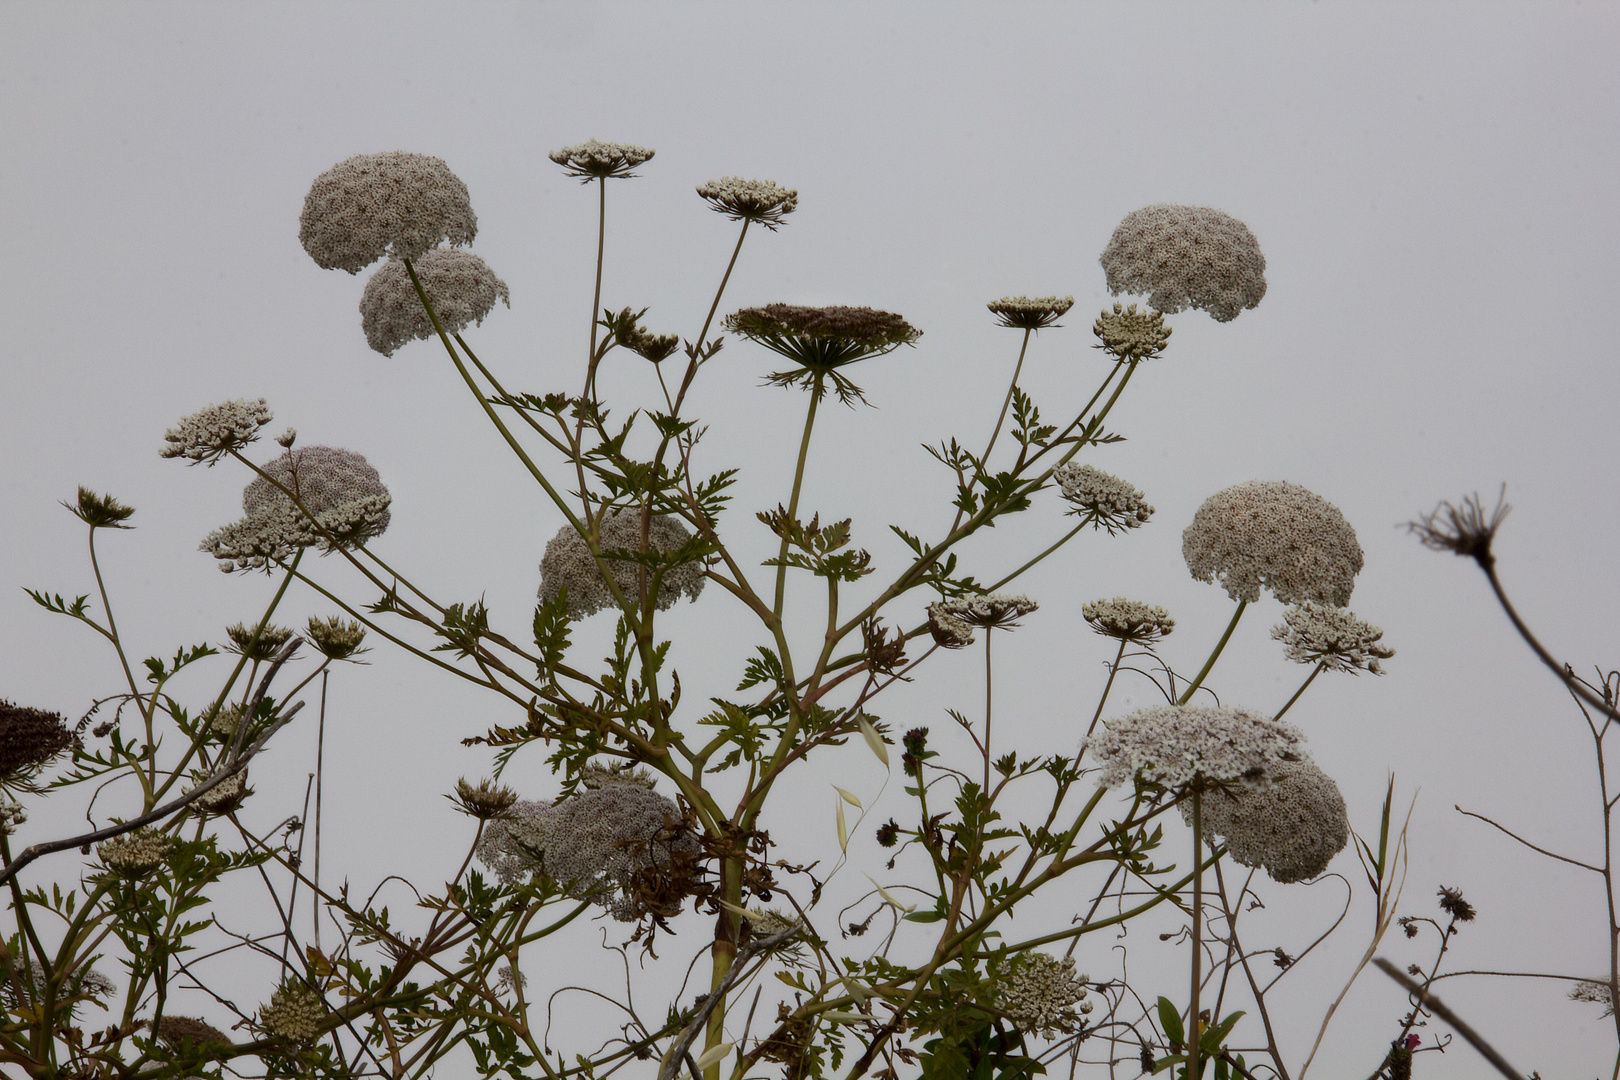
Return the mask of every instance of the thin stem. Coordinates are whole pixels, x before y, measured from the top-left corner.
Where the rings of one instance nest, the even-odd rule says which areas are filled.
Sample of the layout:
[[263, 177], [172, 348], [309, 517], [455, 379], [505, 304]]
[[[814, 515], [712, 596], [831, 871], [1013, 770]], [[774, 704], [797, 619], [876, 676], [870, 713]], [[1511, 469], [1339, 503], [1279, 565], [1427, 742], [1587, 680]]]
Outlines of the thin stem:
[[598, 177], [599, 193], [598, 248], [595, 275], [595, 285], [591, 310], [587, 376], [583, 394], [585, 401], [593, 401], [596, 370], [599, 359], [596, 352], [597, 332], [597, 315], [600, 310], [601, 289], [603, 273], [605, 245], [605, 177]]
[[1581, 684], [1543, 646], [1522, 620], [1502, 589], [1492, 563], [1482, 561], [1480, 565], [1485, 572], [1500, 605], [1522, 637], [1540, 659], [1569, 688], [1570, 692], [1604, 713], [1611, 720], [1620, 722], [1620, 711]]
[[317, 764], [315, 784], [315, 808], [313, 838], [313, 865], [312, 878], [314, 899], [312, 903], [313, 943], [316, 950], [320, 951], [320, 876], [322, 809], [322, 798], [324, 771], [324, 732], [326, 713], [327, 683], [330, 671], [322, 672], [322, 682], [318, 721]]
[[1199, 1067], [1200, 1032], [1199, 1025], [1201, 978], [1202, 921], [1201, 917], [1202, 899], [1202, 836], [1201, 791], [1195, 786], [1191, 798], [1194, 867], [1193, 872], [1192, 945], [1190, 1008], [1185, 1030], [1188, 1046], [1190, 1080], [1196, 1080], [1200, 1076]]
[[780, 544], [774, 596], [773, 615], [779, 624], [783, 614], [789, 543], [788, 534], [796, 520], [813, 427], [823, 390], [823, 378], [819, 373], [811, 392], [811, 398], [804, 426], [784, 529], [784, 536]]
[[990, 775], [992, 756], [991, 750], [993, 685], [992, 680], [992, 655], [991, 644], [994, 631], [994, 627], [986, 627], [985, 638], [985, 676], [986, 680], [985, 701], [985, 736], [983, 749], [984, 757], [984, 793], [988, 799], [991, 790]]
[[[1123, 659], [1123, 654], [1128, 643], [1127, 639], [1121, 638], [1119, 647], [1114, 661], [1109, 667], [1109, 675], [1086, 733], [1087, 739], [1092, 734], [1098, 722]], [[1078, 756], [1083, 756], [1085, 748], [1084, 738]]]
[[1279, 720], [1303, 694], [1310, 685], [1326, 666], [1326, 661], [1321, 661], [1312, 671], [1302, 684], [1278, 712], [1274, 715], [1273, 720]]
[[1027, 347], [1033, 331], [1027, 327], [1024, 332], [1017, 363], [995, 426], [990, 439], [980, 460], [982, 465], [988, 470], [989, 457], [998, 437], [1011, 401], [1017, 388], [1017, 382], [1027, 351]]
[[1201, 685], [1214, 666], [1232, 635], [1247, 605], [1248, 601], [1240, 601], [1224, 633], [1214, 648], [1202, 669], [1175, 703], [1185, 705]]

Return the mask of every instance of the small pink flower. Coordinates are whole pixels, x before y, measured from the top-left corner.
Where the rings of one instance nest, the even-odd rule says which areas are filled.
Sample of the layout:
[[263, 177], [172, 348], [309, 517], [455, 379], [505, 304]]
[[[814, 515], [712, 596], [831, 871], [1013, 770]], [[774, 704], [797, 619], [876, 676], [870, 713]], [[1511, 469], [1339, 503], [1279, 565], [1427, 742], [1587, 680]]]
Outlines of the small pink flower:
[[1410, 1050], [1416, 1048], [1421, 1041], [1421, 1037], [1415, 1033], [1409, 1033], [1405, 1038], [1405, 1042], [1406, 1048]]

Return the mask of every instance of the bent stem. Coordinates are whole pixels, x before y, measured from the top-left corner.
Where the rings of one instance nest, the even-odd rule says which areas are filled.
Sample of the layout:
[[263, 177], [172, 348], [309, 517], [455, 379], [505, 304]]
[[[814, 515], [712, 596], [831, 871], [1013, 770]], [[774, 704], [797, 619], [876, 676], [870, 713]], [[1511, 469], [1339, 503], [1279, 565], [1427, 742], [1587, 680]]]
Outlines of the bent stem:
[[1217, 643], [1203, 667], [1176, 702], [1177, 705], [1185, 705], [1199, 688], [1214, 666], [1231, 637], [1249, 601], [1240, 601], [1224, 633]]

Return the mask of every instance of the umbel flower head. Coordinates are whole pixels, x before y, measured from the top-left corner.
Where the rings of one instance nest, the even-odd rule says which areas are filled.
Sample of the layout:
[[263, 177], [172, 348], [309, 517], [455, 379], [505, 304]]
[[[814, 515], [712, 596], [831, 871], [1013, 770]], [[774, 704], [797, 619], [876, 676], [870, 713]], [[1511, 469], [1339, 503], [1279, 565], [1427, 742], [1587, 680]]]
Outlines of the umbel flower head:
[[173, 1051], [178, 1051], [188, 1046], [194, 1051], [205, 1053], [210, 1049], [224, 1048], [231, 1046], [231, 1039], [218, 1029], [200, 1019], [184, 1016], [166, 1015], [158, 1020], [154, 1027], [155, 1036]]
[[[237, 810], [253, 792], [246, 784], [246, 770], [231, 775], [197, 798], [191, 805], [194, 812], [200, 817], [225, 816]], [[200, 781], [206, 778], [197, 774], [194, 779]]]
[[121, 524], [136, 512], [133, 508], [122, 504], [111, 495], [102, 495], [80, 485], [75, 503], [63, 501], [62, 505], [82, 521], [94, 528], [130, 529], [134, 527]]
[[1395, 656], [1395, 649], [1379, 644], [1383, 630], [1360, 619], [1347, 609], [1307, 601], [1284, 611], [1285, 623], [1274, 627], [1271, 632], [1273, 639], [1285, 642], [1289, 660], [1311, 664], [1321, 663], [1330, 670], [1358, 672], [1364, 670], [1376, 675], [1383, 674], [1380, 661]]
[[[645, 567], [650, 582], [654, 573], [662, 572], [654, 602], [660, 611], [671, 607], [683, 594], [695, 600], [706, 582], [700, 557], [675, 562], [671, 553], [680, 553], [693, 535], [678, 519], [668, 515], [652, 515], [648, 523], [647, 552], [642, 553], [641, 512], [633, 508], [609, 512], [601, 522], [599, 545], [619, 592], [632, 601], [638, 594], [638, 570]], [[564, 526], [548, 543], [540, 565], [542, 581], [539, 591], [540, 600], [551, 601], [566, 587], [569, 618], [580, 619], [616, 604], [585, 541], [571, 526]]]
[[998, 317], [998, 326], [1028, 330], [1036, 330], [1058, 325], [1056, 320], [1072, 308], [1075, 298], [1071, 295], [1063, 297], [1052, 296], [1032, 298], [1023, 296], [1007, 297], [991, 302], [986, 307]]
[[318, 652], [332, 660], [345, 660], [370, 650], [360, 647], [367, 631], [357, 622], [351, 620], [346, 622], [336, 615], [323, 620], [316, 616], [311, 616], [307, 625], [307, 636]]
[[59, 968], [49, 980], [45, 968], [37, 959], [29, 958], [25, 965], [19, 960], [13, 960], [12, 978], [0, 978], [0, 1001], [8, 1010], [19, 1011], [33, 1007], [44, 997], [48, 982], [55, 982], [57, 1003], [71, 1002], [70, 1012], [76, 1015], [78, 1002], [111, 996], [117, 989], [112, 981], [96, 969], [83, 964], [65, 975]]
[[510, 788], [500, 785], [487, 778], [481, 780], [476, 787], [461, 777], [457, 783], [453, 799], [464, 813], [481, 820], [487, 820], [502, 816], [517, 803], [516, 793]]
[[756, 222], [773, 231], [781, 225], [784, 216], [797, 210], [798, 190], [780, 187], [774, 181], [749, 179], [727, 176], [698, 186], [696, 192], [715, 210], [735, 221]]
[[[243, 501], [247, 517], [212, 532], [200, 546], [221, 561], [224, 571], [262, 569], [290, 557], [295, 549], [318, 546], [329, 553], [378, 536], [389, 526], [391, 497], [376, 471], [361, 455], [339, 448], [313, 446], [289, 451], [263, 467], [262, 474], [245, 487]], [[303, 505], [294, 504], [289, 492]]]
[[825, 392], [824, 382], [830, 382], [846, 406], [863, 399], [860, 388], [836, 370], [850, 364], [887, 353], [901, 345], [913, 345], [922, 333], [896, 314], [871, 308], [846, 306], [814, 307], [778, 304], [742, 309], [726, 317], [726, 328], [768, 348], [798, 365], [792, 370], [769, 374], [765, 383], [780, 386], [802, 385], [819, 395]]
[[1146, 502], [1142, 492], [1129, 483], [1090, 465], [1071, 462], [1055, 470], [1052, 477], [1058, 482], [1063, 497], [1075, 507], [1069, 513], [1085, 516], [1094, 527], [1105, 529], [1111, 534], [1139, 527], [1150, 519], [1156, 508]]
[[308, 194], [300, 220], [300, 242], [319, 266], [356, 273], [384, 256], [412, 260], [443, 242], [465, 246], [476, 236], [477, 224], [466, 186], [440, 158], [402, 151], [352, 156], [316, 178]]
[[996, 1006], [1009, 1017], [1019, 1030], [1050, 1039], [1060, 1034], [1072, 1034], [1081, 1026], [1081, 1017], [1072, 1006], [1083, 1001], [1081, 1012], [1091, 1012], [1090, 1002], [1085, 1002], [1088, 976], [1075, 974], [1073, 957], [1059, 959], [1043, 953], [1031, 952], [1015, 959], [1012, 969], [997, 986]]
[[1612, 990], [1608, 984], [1595, 980], [1581, 980], [1568, 993], [1569, 1000], [1602, 1004], [1606, 1007], [1601, 1016], [1606, 1017], [1613, 1015], [1614, 1007]]
[[527, 883], [541, 870], [547, 823], [552, 805], [549, 801], [516, 800], [500, 816], [488, 822], [475, 850], [477, 857], [492, 870], [502, 883], [515, 886]]
[[1106, 351], [1117, 361], [1138, 361], [1159, 356], [1167, 345], [1173, 329], [1165, 325], [1163, 314], [1150, 308], [1139, 312], [1135, 303], [1125, 306], [1115, 301], [1112, 312], [1105, 309], [1094, 323], [1094, 334], [1099, 340], [1097, 347]]
[[676, 913], [689, 885], [695, 883], [695, 863], [701, 848], [680, 829], [680, 809], [669, 799], [636, 783], [621, 783], [588, 790], [551, 806], [545, 824], [544, 869], [549, 877], [567, 886], [570, 895], [589, 900], [608, 910], [619, 921], [632, 922], [648, 914], [668, 916]]
[[0, 784], [16, 784], [26, 787], [40, 769], [63, 751], [73, 745], [75, 740], [63, 717], [57, 713], [18, 705], [0, 698]]
[[175, 844], [175, 839], [149, 826], [136, 829], [104, 841], [97, 845], [97, 854], [106, 867], [122, 877], [136, 879], [147, 876], [165, 863]]
[[1189, 307], [1206, 310], [1216, 321], [1229, 322], [1244, 309], [1256, 307], [1266, 292], [1265, 260], [1251, 231], [1239, 220], [1219, 210], [1203, 207], [1160, 204], [1144, 207], [1126, 216], [1115, 230], [1100, 259], [1110, 293], [1148, 294], [1151, 307], [1170, 314]]
[[1292, 725], [1246, 709], [1225, 706], [1167, 705], [1141, 709], [1117, 720], [1105, 722], [1105, 730], [1086, 739], [1083, 746], [1102, 766], [1101, 784], [1111, 788], [1135, 780], [1173, 790], [1236, 783], [1263, 786], [1279, 764], [1301, 759], [1304, 735]]
[[255, 400], [237, 399], [209, 406], [184, 418], [164, 435], [167, 444], [159, 452], [162, 458], [185, 457], [190, 464], [205, 464], [211, 466], [231, 451], [239, 451], [258, 439], [258, 430], [274, 418], [264, 398]]
[[1173, 632], [1175, 623], [1164, 608], [1120, 597], [1109, 600], [1098, 600], [1085, 603], [1082, 609], [1083, 618], [1099, 634], [1138, 644], [1150, 644]]
[[1016, 629], [1020, 617], [1038, 610], [1038, 604], [1029, 597], [1019, 594], [983, 594], [952, 599], [930, 604], [927, 610], [930, 630], [936, 642], [944, 647], [954, 649], [966, 647], [974, 641], [973, 628], [996, 629]]
[[318, 993], [300, 981], [289, 979], [273, 995], [270, 1003], [261, 1007], [259, 1015], [259, 1024], [268, 1034], [297, 1043], [310, 1043], [320, 1036], [322, 1022], [326, 1016], [326, 1009]]
[[1190, 572], [1197, 581], [1219, 581], [1234, 600], [1258, 602], [1262, 586], [1287, 605], [1311, 601], [1336, 607], [1347, 605], [1364, 557], [1353, 528], [1335, 506], [1301, 486], [1284, 481], [1251, 481], [1232, 486], [1206, 499], [1183, 535], [1183, 554]]
[[293, 630], [266, 624], [259, 633], [258, 640], [254, 642], [254, 628], [249, 628], [240, 622], [226, 629], [230, 642], [225, 651], [246, 656], [250, 661], [264, 662], [273, 658], [292, 636]]
[[[1346, 805], [1337, 784], [1306, 756], [1297, 761], [1272, 763], [1267, 770], [1271, 782], [1259, 787], [1240, 786], [1211, 789], [1202, 796], [1201, 818], [1206, 839], [1223, 838], [1233, 859], [1245, 866], [1262, 867], [1278, 883], [1294, 883], [1319, 876], [1348, 842], [1349, 830]], [[1191, 803], [1181, 803], [1182, 816], [1191, 824]]]
[[587, 183], [593, 179], [628, 178], [636, 175], [632, 170], [655, 156], [655, 151], [630, 144], [602, 143], [593, 138], [584, 143], [565, 147], [548, 154], [551, 161], [565, 168], [568, 176], [577, 177]]
[[[447, 334], [456, 333], [488, 316], [498, 299], [510, 307], [508, 286], [474, 253], [438, 247], [423, 254], [412, 263], [426, 295]], [[360, 302], [362, 328], [371, 349], [390, 357], [400, 346], [412, 340], [430, 340], [436, 333], [403, 261], [391, 260], [378, 269], [368, 282]]]

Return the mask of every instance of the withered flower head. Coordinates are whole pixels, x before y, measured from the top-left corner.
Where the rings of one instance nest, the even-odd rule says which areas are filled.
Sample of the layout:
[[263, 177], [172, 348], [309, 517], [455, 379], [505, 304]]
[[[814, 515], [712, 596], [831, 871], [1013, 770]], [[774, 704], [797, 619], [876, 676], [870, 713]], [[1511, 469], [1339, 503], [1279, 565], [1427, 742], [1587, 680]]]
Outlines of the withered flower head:
[[1441, 908], [1459, 922], [1472, 922], [1476, 915], [1476, 911], [1463, 897], [1459, 889], [1447, 887], [1441, 887], [1437, 893], [1440, 897], [1439, 904]]
[[178, 1051], [187, 1046], [196, 1052], [203, 1053], [210, 1049], [230, 1047], [231, 1039], [217, 1028], [197, 1018], [168, 1015], [158, 1020], [154, 1027], [154, 1035], [172, 1050]]
[[879, 845], [886, 848], [893, 847], [898, 841], [899, 827], [897, 822], [892, 818], [876, 830], [876, 838]]
[[1189, 307], [1207, 310], [1219, 322], [1231, 321], [1244, 309], [1256, 307], [1266, 292], [1265, 261], [1254, 235], [1243, 222], [1221, 211], [1206, 207], [1161, 204], [1145, 207], [1126, 216], [1114, 232], [1100, 259], [1111, 293], [1148, 294], [1152, 307], [1171, 314]]
[[126, 529], [132, 527], [121, 524], [135, 512], [133, 508], [123, 505], [110, 495], [100, 495], [80, 485], [78, 490], [76, 503], [61, 502], [72, 513], [93, 528], [113, 528]]
[[1136, 304], [1132, 303], [1127, 307], [1115, 301], [1112, 312], [1105, 309], [1094, 323], [1094, 334], [1099, 340], [1097, 347], [1106, 351], [1118, 361], [1137, 361], [1159, 356], [1167, 345], [1172, 329], [1165, 325], [1163, 314], [1151, 308], [1139, 312]]
[[565, 147], [548, 155], [553, 162], [565, 168], [567, 176], [579, 178], [586, 183], [594, 179], [627, 178], [636, 175], [633, 170], [655, 156], [655, 151], [630, 144], [602, 143], [593, 138], [584, 143]]
[[987, 304], [988, 309], [998, 317], [997, 325], [1012, 328], [1035, 330], [1056, 326], [1056, 320], [1072, 308], [1075, 298], [1071, 295], [1063, 297], [1051, 296], [1033, 298], [1024, 296], [1005, 297]]
[[836, 370], [859, 361], [886, 354], [901, 345], [913, 345], [921, 333], [897, 314], [865, 307], [843, 306], [815, 307], [779, 304], [742, 309], [726, 317], [725, 327], [795, 362], [799, 367], [767, 376], [766, 385], [801, 385], [819, 395], [825, 392], [823, 383], [830, 380], [841, 401], [848, 405], [862, 399], [860, 388]]
[[490, 779], [482, 779], [476, 787], [462, 778], [457, 781], [455, 799], [461, 811], [477, 819], [486, 820], [504, 815], [517, 801], [517, 794], [511, 789], [504, 786], [498, 786]]
[[1490, 571], [1495, 563], [1491, 546], [1497, 531], [1511, 508], [1502, 498], [1505, 493], [1505, 484], [1494, 509], [1487, 518], [1477, 493], [1464, 498], [1460, 506], [1444, 501], [1419, 520], [1407, 523], [1407, 531], [1417, 535], [1423, 544], [1435, 550], [1449, 550], [1458, 555], [1474, 558], [1484, 570]]
[[797, 210], [798, 190], [780, 187], [774, 181], [746, 179], [728, 176], [698, 186], [696, 192], [716, 210], [734, 221], [756, 222], [771, 230], [778, 229], [784, 216]]
[[63, 751], [74, 744], [75, 739], [61, 714], [17, 705], [0, 698], [0, 784], [19, 781], [26, 783], [38, 770]]
[[300, 220], [299, 241], [320, 267], [344, 269], [353, 275], [380, 258], [414, 259], [445, 241], [455, 246], [469, 244], [478, 232], [467, 187], [440, 158], [405, 152], [353, 155], [316, 178], [307, 196]]
[[324, 620], [312, 615], [307, 624], [308, 637], [318, 651], [332, 660], [344, 660], [370, 650], [359, 648], [367, 632], [357, 621], [345, 621], [335, 615]]
[[293, 635], [292, 630], [267, 624], [259, 633], [258, 640], [254, 642], [254, 629], [247, 627], [240, 622], [226, 629], [231, 643], [225, 648], [228, 652], [243, 655], [250, 661], [263, 662], [271, 660]]
[[1575, 987], [1569, 991], [1568, 996], [1570, 1000], [1581, 1002], [1598, 1003], [1607, 1006], [1601, 1016], [1606, 1017], [1614, 1014], [1613, 992], [1608, 984], [1595, 980], [1583, 980], [1576, 983]]

